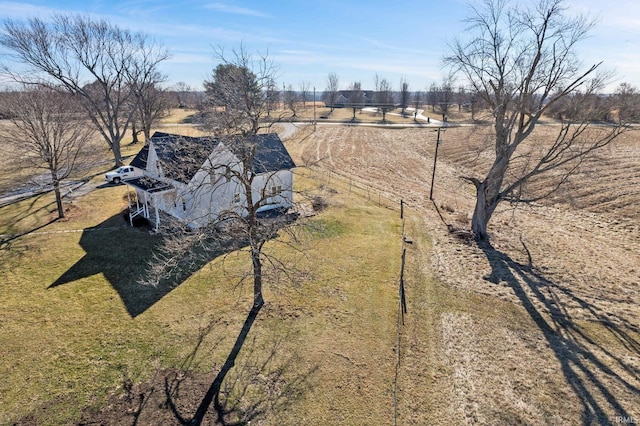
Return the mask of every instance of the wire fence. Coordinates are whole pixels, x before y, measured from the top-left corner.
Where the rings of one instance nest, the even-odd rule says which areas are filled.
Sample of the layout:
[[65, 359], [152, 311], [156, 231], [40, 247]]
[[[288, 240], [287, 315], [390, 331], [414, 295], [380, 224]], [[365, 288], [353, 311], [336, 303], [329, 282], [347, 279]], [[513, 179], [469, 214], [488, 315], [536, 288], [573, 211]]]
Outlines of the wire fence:
[[399, 415], [398, 408], [399, 377], [401, 362], [401, 345], [402, 329], [405, 323], [405, 317], [408, 313], [407, 304], [407, 296], [405, 286], [405, 274], [407, 251], [407, 246], [413, 244], [412, 240], [407, 237], [405, 224], [407, 203], [401, 199], [363, 182], [337, 172], [318, 167], [309, 167], [303, 172], [299, 169], [295, 172], [318, 183], [328, 191], [343, 191], [348, 196], [354, 196], [365, 198], [381, 207], [389, 209], [399, 213], [401, 221], [401, 251], [400, 268], [398, 284], [398, 302], [396, 332], [396, 353], [393, 392], [393, 424], [397, 425]]
[[309, 167], [296, 169], [294, 173], [311, 179], [320, 183], [321, 187], [330, 190], [341, 191], [348, 196], [355, 196], [366, 199], [380, 206], [394, 211], [399, 212], [399, 204], [400, 198], [388, 192], [367, 184], [362, 180], [357, 179], [352, 176], [346, 175], [336, 171], [332, 171], [321, 167], [313, 167]]
[[401, 343], [402, 327], [405, 323], [405, 316], [408, 312], [407, 307], [407, 302], [405, 286], [405, 272], [407, 248], [407, 244], [412, 244], [412, 240], [407, 237], [405, 231], [405, 203], [401, 198], [400, 203], [400, 216], [402, 223], [402, 230], [401, 239], [402, 237], [401, 264], [398, 285], [398, 311], [396, 329], [396, 357], [394, 383], [394, 426], [397, 425], [398, 415], [398, 393], [399, 375], [401, 360]]

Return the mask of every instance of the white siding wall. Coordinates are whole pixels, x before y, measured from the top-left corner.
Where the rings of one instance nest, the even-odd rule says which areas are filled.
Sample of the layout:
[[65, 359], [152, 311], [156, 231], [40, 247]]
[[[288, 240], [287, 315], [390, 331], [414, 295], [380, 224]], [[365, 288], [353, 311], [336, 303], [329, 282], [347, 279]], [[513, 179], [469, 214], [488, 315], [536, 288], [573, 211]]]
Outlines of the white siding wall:
[[[263, 205], [259, 210], [265, 210], [278, 207], [289, 208], [293, 206], [293, 196], [292, 185], [293, 183], [292, 172], [288, 170], [281, 170], [281, 171], [262, 174], [254, 179], [252, 187], [253, 191], [253, 200], [259, 200], [262, 196], [264, 190], [266, 197], [263, 201]], [[280, 190], [277, 196], [269, 196], [275, 188]]]
[[[228, 167], [238, 173], [241, 169], [236, 157], [225, 149], [220, 144], [209, 157], [209, 159], [196, 174], [189, 184], [188, 188], [191, 204], [185, 221], [196, 227], [205, 225], [210, 222], [216, 220], [219, 214], [224, 211], [233, 210], [240, 214], [242, 209], [233, 207], [243, 205], [245, 199], [238, 180], [233, 177], [233, 173], [225, 173]], [[238, 202], [234, 201], [237, 193], [240, 197]]]
[[151, 143], [148, 152], [146, 169], [147, 175], [158, 178], [159, 174], [157, 168], [157, 154], [154, 145]]
[[[158, 208], [194, 227], [201, 227], [216, 219], [221, 212], [232, 210], [239, 214], [245, 214], [246, 197], [243, 186], [231, 173], [228, 180], [224, 173], [227, 165], [234, 170], [241, 171], [241, 166], [237, 158], [220, 144], [216, 150], [210, 155], [209, 160], [196, 174], [188, 185], [173, 181], [170, 183], [178, 189], [174, 192], [155, 197]], [[293, 181], [292, 172], [288, 170], [267, 173], [255, 177], [252, 186], [252, 196], [255, 203], [261, 199], [264, 191], [268, 195], [272, 194], [273, 189], [280, 190], [277, 195], [267, 197], [259, 210], [265, 210], [278, 207], [289, 208], [293, 206], [293, 193], [292, 189]], [[157, 169], [157, 154], [152, 144], [148, 154], [146, 175], [164, 180]]]

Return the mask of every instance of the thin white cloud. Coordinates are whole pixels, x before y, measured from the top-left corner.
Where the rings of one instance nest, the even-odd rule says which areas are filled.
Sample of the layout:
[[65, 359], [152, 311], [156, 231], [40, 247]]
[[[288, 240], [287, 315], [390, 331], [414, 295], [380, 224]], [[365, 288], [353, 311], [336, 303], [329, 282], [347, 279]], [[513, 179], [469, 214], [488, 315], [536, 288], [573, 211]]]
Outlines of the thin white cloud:
[[220, 3], [213, 3], [211, 4], [205, 5], [205, 8], [219, 12], [230, 14], [249, 16], [255, 17], [268, 18], [271, 16], [258, 10], [236, 6]]
[[120, 15], [125, 16], [141, 18], [162, 13], [173, 6], [169, 3], [146, 0], [130, 0], [118, 3], [113, 3], [110, 9]]
[[49, 7], [34, 5], [29, 3], [15, 2], [4, 2], [0, 1], [0, 10], [2, 10], [2, 17], [5, 19], [25, 19], [35, 17], [44, 17], [60, 11]]
[[170, 58], [166, 61], [167, 63], [180, 64], [211, 64], [213, 60], [213, 54], [200, 54], [180, 53], [176, 53]]
[[420, 50], [416, 49], [408, 48], [401, 45], [396, 45], [389, 43], [366, 37], [360, 38], [362, 41], [372, 46], [384, 49], [390, 51], [404, 52], [409, 53], [420, 54], [424, 54], [424, 50]]
[[383, 76], [393, 82], [403, 76], [409, 78], [410, 84], [419, 90], [429, 81], [434, 81], [441, 78], [442, 72], [439, 65], [439, 61], [431, 59], [427, 56], [392, 60], [385, 57], [378, 58], [374, 55], [366, 56], [352, 54], [328, 54], [324, 51], [287, 49], [274, 52], [272, 59], [283, 66], [283, 70], [293, 71], [294, 75], [302, 74], [302, 69], [310, 70], [309, 65], [315, 72], [326, 71], [337, 72], [345, 85], [345, 81], [357, 80], [366, 82], [369, 77], [378, 74]]
[[621, 30], [628, 29], [636, 32], [640, 23], [640, 2], [625, 0], [607, 0], [606, 4], [600, 0], [568, 0], [568, 7], [569, 14], [583, 14], [596, 19], [596, 31], [600, 28], [614, 29]]

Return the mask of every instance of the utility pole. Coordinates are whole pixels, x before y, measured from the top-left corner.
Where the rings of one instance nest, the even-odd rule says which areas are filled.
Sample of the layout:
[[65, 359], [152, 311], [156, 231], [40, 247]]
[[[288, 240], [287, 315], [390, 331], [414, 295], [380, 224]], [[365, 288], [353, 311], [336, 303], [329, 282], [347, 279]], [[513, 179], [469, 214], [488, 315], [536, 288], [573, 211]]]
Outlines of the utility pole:
[[438, 149], [439, 145], [441, 142], [440, 136], [441, 132], [441, 127], [438, 127], [437, 132], [437, 138], [434, 157], [434, 161], [432, 175], [430, 191], [430, 195], [429, 199], [433, 201], [433, 191], [435, 176], [437, 159], [438, 153]]
[[316, 89], [314, 85], [313, 90], [313, 119], [314, 133], [316, 130]]

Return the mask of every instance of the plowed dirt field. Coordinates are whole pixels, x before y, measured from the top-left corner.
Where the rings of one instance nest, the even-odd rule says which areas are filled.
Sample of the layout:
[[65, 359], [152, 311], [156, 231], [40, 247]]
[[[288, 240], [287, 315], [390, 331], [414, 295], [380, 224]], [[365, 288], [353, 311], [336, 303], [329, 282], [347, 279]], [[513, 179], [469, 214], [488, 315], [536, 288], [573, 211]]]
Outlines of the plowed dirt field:
[[[437, 318], [437, 356], [446, 372], [434, 388], [443, 393], [443, 408], [432, 424], [445, 424], [455, 418], [455, 424], [570, 424], [613, 423], [622, 418], [640, 419], [640, 131], [629, 132], [581, 166], [577, 174], [551, 199], [530, 206], [501, 205], [490, 223], [491, 247], [483, 248], [448, 231], [468, 228], [474, 203], [475, 188], [460, 176], [482, 177], [481, 173], [493, 159], [481, 131], [464, 128], [449, 128], [443, 135], [435, 177], [434, 202], [428, 200], [436, 136], [433, 129], [382, 129], [361, 127], [321, 126], [315, 133], [289, 146], [301, 159], [349, 182], [396, 202], [404, 200], [432, 236], [433, 250], [429, 260], [441, 282], [448, 288], [479, 296], [485, 311], [447, 311]], [[526, 320], [521, 327], [506, 323], [501, 311], [517, 310]], [[538, 131], [538, 142], [554, 129], [550, 126]], [[542, 187], [550, 181], [540, 180], [536, 184]], [[486, 316], [486, 309], [496, 313]]]

